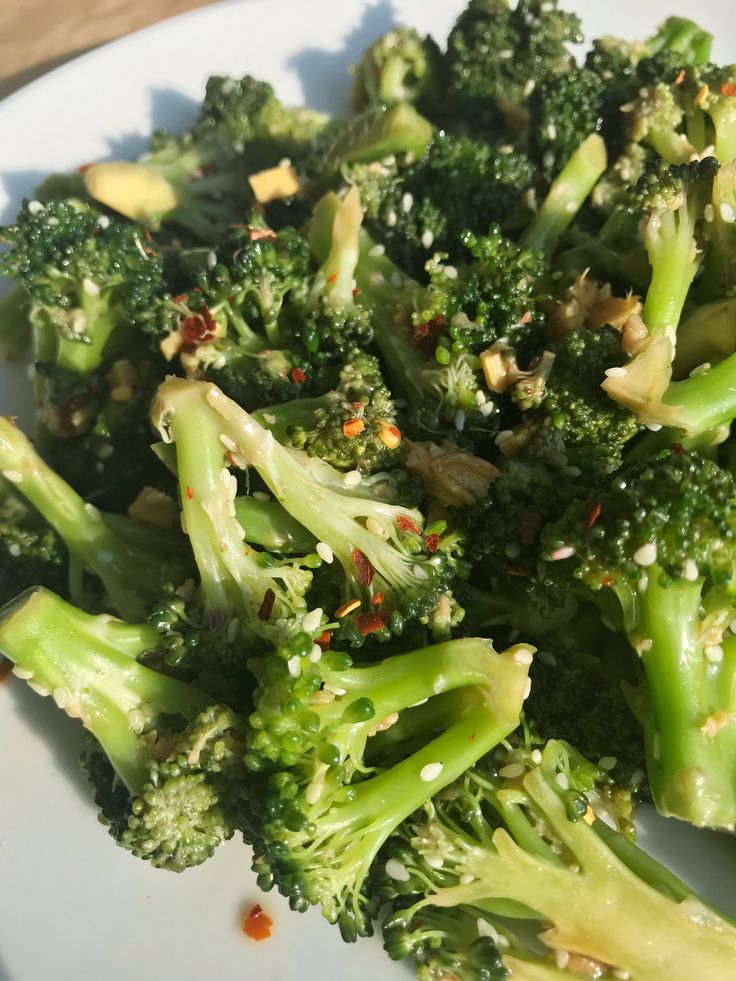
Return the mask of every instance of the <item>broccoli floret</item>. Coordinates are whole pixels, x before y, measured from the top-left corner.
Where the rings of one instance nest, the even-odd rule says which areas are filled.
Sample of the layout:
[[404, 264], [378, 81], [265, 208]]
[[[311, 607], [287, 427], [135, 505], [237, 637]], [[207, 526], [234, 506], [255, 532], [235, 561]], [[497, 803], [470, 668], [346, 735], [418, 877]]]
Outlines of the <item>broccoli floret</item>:
[[679, 105], [686, 115], [688, 132], [696, 142], [699, 151], [712, 147], [716, 158], [723, 164], [736, 159], [736, 65], [720, 66], [707, 63], [688, 69], [680, 85], [675, 87]]
[[421, 37], [414, 29], [399, 26], [381, 36], [366, 49], [353, 72], [354, 77], [352, 99], [355, 110], [359, 112], [371, 106], [407, 102], [428, 105], [439, 93], [440, 62], [441, 56], [438, 44], [430, 37]]
[[164, 289], [161, 258], [142, 240], [140, 229], [110, 218], [86, 203], [71, 201], [52, 201], [43, 207], [39, 202], [25, 201], [15, 223], [1, 230], [0, 237], [12, 247], [0, 259], [0, 272], [18, 281], [32, 298], [30, 317], [34, 330], [36, 358], [54, 363], [63, 369], [83, 373], [94, 371], [104, 359], [124, 347], [133, 330], [150, 331], [159, 320]]
[[515, 131], [520, 128], [528, 98], [537, 83], [567, 72], [575, 63], [566, 45], [581, 42], [580, 23], [576, 16], [558, 8], [556, 2], [547, 3], [540, 0], [524, 0], [513, 7], [504, 0], [472, 0], [457, 20], [448, 37], [445, 65], [448, 90], [438, 109], [446, 105], [445, 114], [472, 131], [497, 132], [505, 128]]
[[645, 733], [649, 780], [658, 809], [699, 825], [731, 827], [736, 820], [736, 783], [731, 765], [732, 661], [729, 641], [724, 639], [735, 612], [729, 589], [733, 574], [733, 543], [736, 532], [736, 489], [732, 475], [714, 463], [678, 449], [624, 468], [593, 500], [572, 503], [561, 520], [545, 529], [543, 548], [553, 578], [578, 591], [602, 609], [605, 620], [622, 632], [639, 655], [643, 675], [629, 697]]
[[[371, 865], [383, 842], [403, 820], [508, 735], [517, 724], [527, 682], [530, 649], [517, 647], [497, 655], [489, 641], [470, 639], [440, 644], [365, 666], [352, 665], [347, 655], [330, 652], [314, 656], [311, 638], [302, 635], [286, 649], [252, 665], [259, 682], [245, 761], [258, 788], [251, 797], [256, 819], [252, 831], [255, 848], [254, 868], [262, 888], [277, 886], [298, 912], [319, 904], [328, 920], [339, 923], [345, 940], [370, 933], [374, 906], [363, 886]], [[391, 724], [399, 714], [416, 702], [453, 689], [466, 689], [474, 699], [472, 709], [401, 762], [368, 775], [363, 758], [371, 733]]]
[[[15, 672], [42, 695], [53, 694], [55, 702], [70, 716], [81, 720], [111, 764], [113, 776], [95, 748], [87, 758], [87, 771], [95, 787], [103, 819], [119, 844], [157, 867], [179, 872], [206, 861], [221, 842], [233, 835], [245, 771], [243, 759], [245, 723], [227, 706], [213, 705], [206, 692], [141, 665], [136, 659], [160, 641], [155, 629], [144, 624], [125, 624], [106, 616], [91, 617], [41, 588], [23, 594], [0, 612], [0, 651], [13, 662]], [[126, 792], [115, 789], [114, 780], [122, 781]]]
[[[159, 388], [152, 411], [152, 419], [164, 441], [175, 445], [183, 523], [199, 570], [199, 604], [206, 620], [215, 627], [227, 625], [236, 638], [243, 632], [279, 641], [283, 635], [296, 629], [306, 609], [305, 595], [312, 581], [311, 572], [294, 560], [276, 560], [266, 552], [257, 552], [244, 538], [245, 533], [237, 518], [235, 502], [238, 485], [237, 478], [230, 468], [243, 469], [252, 461], [228, 432], [228, 428], [206, 398], [213, 391], [228, 401], [214, 386], [170, 378]], [[264, 439], [270, 435], [244, 413], [251, 427], [258, 429]], [[310, 564], [319, 564], [319, 559], [314, 555]], [[286, 508], [299, 521], [301, 516]]]
[[158, 596], [162, 582], [182, 583], [189, 573], [189, 562], [178, 535], [119, 515], [103, 514], [92, 504], [85, 501], [42, 460], [19, 428], [8, 417], [0, 417], [0, 471], [5, 479], [36, 508], [43, 519], [60, 537], [69, 552], [69, 592], [74, 602], [83, 607], [87, 607], [84, 574], [89, 573], [100, 581], [109, 604], [125, 619], [136, 619], [145, 616], [149, 603]]
[[587, 137], [602, 130], [603, 122], [602, 103], [606, 89], [603, 81], [597, 73], [587, 68], [574, 68], [566, 73], [544, 80], [536, 86], [529, 100], [529, 130], [528, 137], [531, 155], [535, 162], [542, 167], [546, 180], [552, 180], [570, 159]]
[[9, 289], [0, 299], [0, 361], [15, 361], [22, 357], [30, 347], [32, 336], [32, 326], [30, 317], [32, 305], [32, 301], [30, 295], [22, 285], [18, 284]]
[[643, 88], [635, 100], [623, 106], [622, 110], [627, 114], [627, 137], [633, 141], [647, 143], [667, 164], [683, 164], [688, 162], [696, 151], [694, 147], [683, 133], [678, 132], [684, 121], [684, 114], [672, 86], [661, 82], [647, 88]]
[[[706, 963], [709, 976], [728, 975], [736, 947], [736, 930], [703, 905], [682, 883], [637, 848], [626, 836], [626, 799], [620, 799], [607, 776], [562, 742], [551, 742], [542, 750], [527, 752], [481, 762], [405, 824], [387, 847], [383, 892], [403, 896], [402, 906], [384, 925], [387, 951], [397, 959], [415, 950], [414, 931], [422, 928], [424, 909], [443, 911], [478, 909], [493, 929], [482, 930], [497, 946], [485, 950], [487, 977], [499, 954], [506, 976], [548, 979], [617, 971], [635, 977], [665, 977], [686, 981]], [[495, 929], [496, 916], [526, 919], [547, 927], [540, 937], [541, 946], [508, 936], [508, 920], [503, 918]], [[602, 905], [613, 913], [591, 925], [590, 911]], [[692, 917], [692, 905], [702, 909], [702, 916]]]
[[416, 158], [423, 155], [433, 136], [433, 126], [409, 103], [402, 102], [390, 106], [380, 105], [366, 110], [353, 118], [343, 127], [316, 166], [323, 179], [346, 165], [379, 161], [398, 155], [409, 155]]
[[13, 486], [10, 481], [0, 478], [0, 605], [7, 603], [21, 591], [31, 586], [40, 585], [62, 594], [68, 592], [68, 560], [64, 544], [56, 532], [45, 523], [22, 498], [13, 492]]

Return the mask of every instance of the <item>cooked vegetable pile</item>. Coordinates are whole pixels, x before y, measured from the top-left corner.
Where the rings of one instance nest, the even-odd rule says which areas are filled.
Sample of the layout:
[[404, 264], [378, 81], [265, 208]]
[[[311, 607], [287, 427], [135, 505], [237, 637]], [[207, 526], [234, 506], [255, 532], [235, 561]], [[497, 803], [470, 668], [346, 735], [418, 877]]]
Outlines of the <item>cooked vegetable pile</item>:
[[736, 827], [736, 327], [736, 67], [710, 63], [711, 37], [690, 21], [673, 17], [643, 43], [601, 37], [583, 50], [578, 19], [549, 0], [470, 0], [443, 45], [400, 26], [371, 44], [352, 74], [354, 116], [345, 120], [284, 106], [264, 81], [210, 77], [197, 121], [186, 134], [156, 133], [141, 160], [99, 163], [48, 178], [1, 235], [0, 271], [14, 283], [0, 308], [0, 348], [8, 359], [31, 350], [38, 417], [32, 443], [9, 416], [0, 420], [0, 650], [17, 675], [82, 723], [90, 735], [82, 758], [101, 817], [118, 844], [163, 870], [182, 871], [206, 861], [224, 839], [244, 837], [261, 887], [279, 889], [298, 913], [317, 905], [351, 942], [381, 926], [388, 955], [414, 961], [421, 979], [545, 981], [590, 977], [637, 981], [726, 981], [736, 976], [736, 928], [635, 844], [635, 805], [650, 798], [663, 815], [729, 833]]

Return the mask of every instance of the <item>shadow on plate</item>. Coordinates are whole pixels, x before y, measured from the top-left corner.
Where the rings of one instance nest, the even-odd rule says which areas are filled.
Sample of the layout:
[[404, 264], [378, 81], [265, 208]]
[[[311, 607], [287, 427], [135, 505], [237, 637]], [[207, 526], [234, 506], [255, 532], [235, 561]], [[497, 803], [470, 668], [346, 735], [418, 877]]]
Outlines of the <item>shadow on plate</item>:
[[343, 105], [335, 105], [335, 92], [346, 93], [348, 89], [345, 84], [345, 66], [355, 64], [370, 43], [397, 23], [397, 12], [390, 0], [379, 0], [364, 9], [361, 19], [342, 40], [342, 46], [338, 51], [319, 48], [307, 48], [292, 57], [288, 64], [298, 75], [303, 88], [305, 104], [315, 109], [340, 113], [348, 108], [346, 95]]
[[0, 981], [16, 981], [16, 979], [11, 978], [11, 976], [7, 969], [5, 968], [1, 953], [0, 954]]

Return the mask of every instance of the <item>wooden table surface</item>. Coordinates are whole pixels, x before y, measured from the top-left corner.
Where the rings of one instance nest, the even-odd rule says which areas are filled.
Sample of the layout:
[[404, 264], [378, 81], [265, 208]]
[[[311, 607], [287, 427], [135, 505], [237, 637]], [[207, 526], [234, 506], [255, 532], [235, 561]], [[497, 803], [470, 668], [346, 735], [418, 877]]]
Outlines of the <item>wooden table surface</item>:
[[0, 98], [39, 75], [74, 56], [98, 45], [160, 20], [203, 5], [212, 0], [0, 0]]

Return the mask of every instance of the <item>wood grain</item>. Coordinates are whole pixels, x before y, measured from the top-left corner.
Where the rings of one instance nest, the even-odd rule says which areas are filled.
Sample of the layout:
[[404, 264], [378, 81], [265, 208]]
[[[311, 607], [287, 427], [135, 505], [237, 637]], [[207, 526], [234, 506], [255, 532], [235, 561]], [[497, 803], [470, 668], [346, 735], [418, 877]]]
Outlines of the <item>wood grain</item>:
[[212, 0], [0, 0], [0, 98], [46, 71], [68, 59], [100, 44], [161, 20], [203, 5]]

